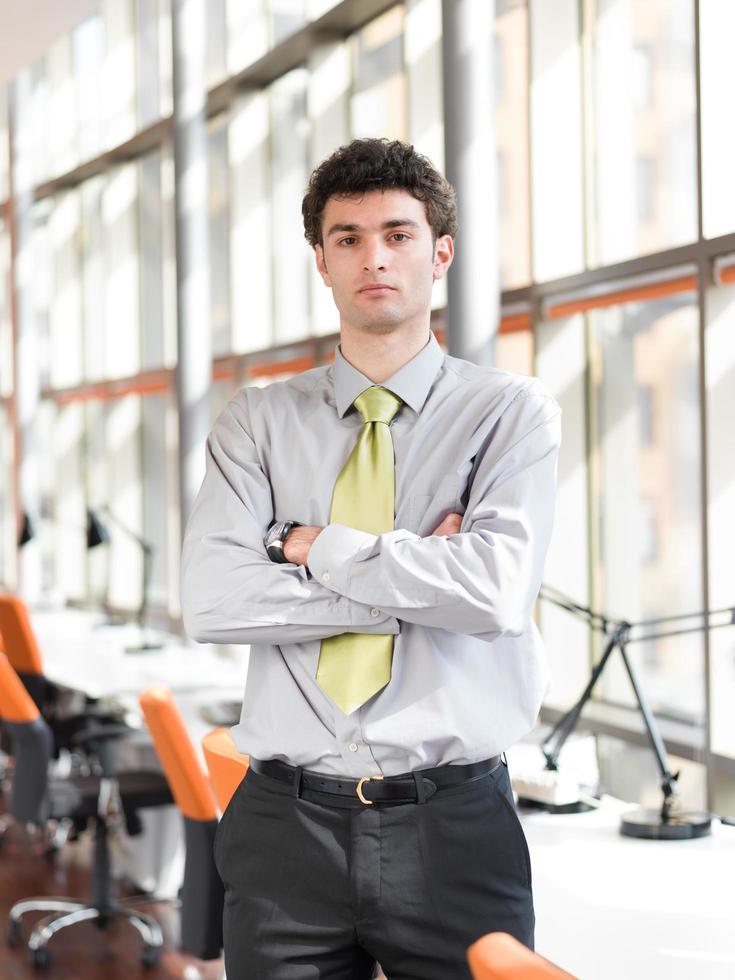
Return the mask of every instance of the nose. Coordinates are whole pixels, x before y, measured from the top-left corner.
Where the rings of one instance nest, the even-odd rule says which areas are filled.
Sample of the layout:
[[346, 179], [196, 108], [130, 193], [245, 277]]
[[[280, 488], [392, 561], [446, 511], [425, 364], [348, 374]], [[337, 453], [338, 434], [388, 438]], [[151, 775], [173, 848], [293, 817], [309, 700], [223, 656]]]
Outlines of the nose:
[[363, 262], [364, 270], [368, 272], [373, 271], [382, 271], [386, 268], [387, 260], [387, 248], [381, 239], [366, 242], [363, 253]]

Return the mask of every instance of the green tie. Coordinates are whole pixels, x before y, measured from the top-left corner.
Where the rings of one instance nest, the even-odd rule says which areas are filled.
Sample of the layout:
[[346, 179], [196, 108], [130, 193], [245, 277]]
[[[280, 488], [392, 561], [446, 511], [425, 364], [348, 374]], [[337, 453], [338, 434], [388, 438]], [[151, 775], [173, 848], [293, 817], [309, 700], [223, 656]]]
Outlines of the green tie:
[[[353, 403], [365, 421], [356, 443], [335, 483], [329, 523], [338, 523], [377, 535], [394, 529], [395, 483], [394, 451], [389, 425], [402, 404], [401, 399], [382, 387], [369, 387]], [[322, 640], [316, 679], [319, 685], [345, 714], [350, 714], [390, 681], [394, 636], [346, 633]]]

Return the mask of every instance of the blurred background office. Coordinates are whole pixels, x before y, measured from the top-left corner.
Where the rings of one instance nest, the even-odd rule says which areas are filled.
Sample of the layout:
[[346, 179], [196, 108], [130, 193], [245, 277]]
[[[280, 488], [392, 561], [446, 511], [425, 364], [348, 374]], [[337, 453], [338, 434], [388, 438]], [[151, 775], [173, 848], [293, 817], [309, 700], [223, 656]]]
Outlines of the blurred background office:
[[[177, 587], [181, 526], [203, 468], [203, 433], [240, 385], [262, 385], [329, 360], [338, 337], [338, 318], [303, 237], [299, 204], [309, 173], [331, 150], [359, 135], [409, 140], [457, 181], [462, 225], [456, 247], [471, 251], [496, 315], [479, 310], [475, 333], [451, 317], [452, 308], [473, 312], [452, 284], [436, 286], [432, 326], [451, 353], [473, 350], [500, 367], [541, 377], [564, 408], [557, 513], [544, 581], [588, 606], [630, 621], [735, 604], [735, 194], [735, 131], [729, 121], [734, 78], [735, 3], [721, 0], [495, 0], [484, 92], [465, 90], [441, 68], [462, 54], [446, 30], [454, 5], [438, 0], [206, 0], [197, 18], [173, 0], [3, 4], [0, 43], [0, 582], [37, 606], [62, 603], [135, 617], [143, 601], [143, 539], [152, 549], [146, 622], [158, 631], [181, 631]], [[630, 648], [640, 679], [664, 736], [688, 806], [735, 813], [735, 629], [661, 637]], [[622, 664], [610, 663], [585, 714], [603, 786], [620, 798], [658, 804], [659, 779]], [[566, 611], [541, 600], [536, 614], [549, 651], [554, 680], [541, 719], [552, 722], [578, 697], [601, 650], [601, 637]], [[479, 187], [444, 134], [450, 114], [487, 146], [484, 185], [492, 195], [486, 224], [472, 220]], [[110, 543], [87, 549], [87, 509], [103, 516], [107, 507]]]

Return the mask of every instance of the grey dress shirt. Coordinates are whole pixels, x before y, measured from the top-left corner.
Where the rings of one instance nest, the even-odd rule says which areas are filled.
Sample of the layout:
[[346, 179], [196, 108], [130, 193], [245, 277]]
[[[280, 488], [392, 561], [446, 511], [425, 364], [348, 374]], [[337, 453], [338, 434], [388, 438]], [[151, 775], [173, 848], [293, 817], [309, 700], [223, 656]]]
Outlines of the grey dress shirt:
[[[251, 644], [241, 721], [232, 731], [238, 750], [260, 759], [276, 758], [317, 771], [354, 776], [390, 775], [442, 764], [472, 763], [501, 752], [532, 729], [549, 682], [543, 642], [531, 617], [552, 528], [561, 409], [538, 380], [444, 355], [432, 332], [426, 347], [383, 384], [405, 402], [391, 426], [395, 451], [396, 529], [378, 536], [329, 522], [332, 489], [363, 424], [352, 403], [372, 382], [336, 352], [335, 361], [264, 388], [242, 388], [220, 414], [206, 444], [206, 474], [187, 527], [182, 555], [182, 612], [188, 634], [200, 642]], [[392, 676], [389, 684], [353, 714], [344, 715], [315, 682], [321, 638], [345, 632], [395, 634]], [[262, 541], [274, 518], [324, 527], [309, 552], [308, 567], [270, 562]], [[463, 513], [460, 533], [435, 537], [433, 531], [450, 512]]]

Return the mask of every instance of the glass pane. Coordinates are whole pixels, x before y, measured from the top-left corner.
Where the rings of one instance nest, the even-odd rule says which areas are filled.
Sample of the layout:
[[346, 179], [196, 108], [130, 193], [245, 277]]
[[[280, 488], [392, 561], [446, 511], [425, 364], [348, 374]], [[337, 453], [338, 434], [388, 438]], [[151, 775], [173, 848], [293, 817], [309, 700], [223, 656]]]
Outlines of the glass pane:
[[76, 190], [55, 197], [48, 222], [48, 226], [52, 281], [51, 285], [49, 331], [51, 347], [50, 354], [50, 384], [57, 388], [70, 387], [79, 383], [83, 374], [82, 351], [82, 300], [80, 266], [80, 223], [81, 219], [80, 198]]
[[16, 523], [15, 500], [13, 481], [13, 433], [10, 421], [10, 414], [4, 402], [0, 400], [0, 586], [5, 590], [14, 588], [16, 584]]
[[168, 475], [171, 458], [171, 440], [168, 436], [169, 431], [173, 436], [176, 425], [175, 420], [169, 417], [171, 406], [168, 398], [164, 395], [150, 395], [141, 399], [142, 407], [142, 459], [143, 537], [153, 547], [149, 588], [149, 598], [152, 604], [167, 608], [169, 603], [168, 594], [169, 579], [167, 550], [170, 532], [176, 535], [176, 531], [168, 525], [178, 517], [168, 496]]
[[208, 173], [209, 193], [208, 197], [209, 219], [209, 290], [213, 356], [231, 351], [230, 281], [229, 230], [230, 226], [228, 148], [228, 113], [223, 113], [208, 123]]
[[4, 220], [0, 216], [0, 399], [9, 397], [13, 390], [13, 345], [11, 315], [10, 270], [10, 238], [9, 229]]
[[[407, 140], [421, 153], [427, 156], [439, 171], [445, 170], [444, 133], [442, 106], [442, 11], [440, 0], [410, 0], [405, 6], [403, 39], [407, 109]], [[442, 278], [434, 283], [431, 305], [433, 310], [445, 308], [447, 301], [447, 280]], [[463, 211], [460, 201], [460, 216]]]
[[227, 74], [227, 47], [228, 43], [226, 9], [225, 0], [210, 0], [206, 5], [206, 65], [205, 69], [207, 86], [211, 88], [223, 81]]
[[[651, 301], [631, 303], [590, 313], [591, 405], [594, 446], [591, 459], [593, 486], [593, 608], [630, 622], [702, 610], [701, 506], [698, 371], [698, 311], [693, 294], [680, 294]], [[703, 717], [703, 638], [700, 632], [630, 644], [628, 651], [646, 696], [655, 709], [698, 725]], [[615, 702], [634, 703], [628, 679], [617, 656], [611, 659], [601, 680], [601, 692]]]
[[83, 233], [81, 240], [82, 296], [84, 325], [84, 365], [85, 379], [89, 381], [102, 379], [105, 374], [104, 300], [105, 292], [105, 280], [104, 233], [102, 215], [102, 199], [106, 178], [99, 176], [83, 182], [80, 188]]
[[77, 135], [78, 131], [77, 108], [73, 69], [71, 35], [65, 35], [58, 39], [48, 50], [45, 56], [45, 69], [48, 87], [48, 127], [46, 134], [48, 153], [48, 171], [51, 177], [67, 172], [75, 167], [78, 161]]
[[271, 44], [277, 45], [290, 35], [299, 30], [307, 21], [307, 7], [306, 0], [269, 0], [271, 31]]
[[160, 31], [165, 21], [161, 22], [161, 0], [149, 0], [137, 5], [137, 18], [135, 39], [137, 71], [137, 119], [140, 130], [159, 120], [162, 98], [161, 85], [164, 74], [160, 62], [161, 56], [164, 52], [161, 46]]
[[79, 155], [82, 162], [99, 154], [102, 145], [103, 115], [104, 108], [102, 100], [102, 80], [105, 46], [104, 24], [101, 16], [97, 13], [83, 22], [73, 31], [72, 38], [74, 74], [75, 79], [78, 122], [78, 141]]
[[271, 159], [274, 292], [274, 339], [277, 344], [306, 337], [309, 333], [308, 298], [311, 252], [304, 238], [301, 211], [301, 201], [308, 178], [308, 122], [306, 114], [306, 92], [307, 74], [305, 69], [296, 69], [281, 78], [271, 86]]
[[132, 137], [137, 129], [137, 94], [135, 35], [135, 17], [134, 0], [104, 0], [102, 6], [106, 46], [102, 77], [103, 81], [102, 100], [105, 124], [104, 145], [110, 148]]
[[105, 406], [105, 436], [104, 453], [107, 481], [107, 503], [117, 522], [111, 520], [108, 525], [110, 535], [109, 556], [109, 597], [111, 606], [124, 609], [138, 608], [142, 594], [143, 560], [140, 546], [121, 526], [139, 536], [143, 535], [143, 515], [141, 423], [141, 398], [135, 394], [108, 401]]
[[141, 158], [139, 162], [139, 239], [138, 258], [140, 273], [141, 311], [140, 335], [141, 339], [141, 365], [143, 369], [161, 367], [165, 364], [164, 307], [164, 292], [168, 284], [164, 272], [164, 204], [162, 192], [161, 153], [155, 152]]
[[[733, 319], [735, 315], [735, 286], [712, 288], [706, 298], [707, 323], [705, 346], [706, 356], [705, 373], [707, 388], [708, 471], [709, 603], [712, 609], [731, 607], [735, 601], [735, 575], [733, 561], [735, 546], [735, 428], [735, 338], [733, 334]], [[735, 625], [710, 632], [711, 675], [711, 747], [714, 753], [735, 757]]]
[[497, 0], [496, 10], [495, 65], [496, 127], [498, 162], [498, 205], [501, 285], [506, 289], [527, 284], [530, 279], [530, 241], [528, 113], [528, 45], [527, 40], [528, 16], [525, 0]]
[[55, 415], [52, 442], [50, 446], [53, 458], [54, 481], [51, 508], [51, 536], [54, 543], [53, 554], [53, 587], [62, 599], [83, 600], [86, 592], [86, 521], [83, 464], [84, 417], [82, 403], [76, 402], [59, 408]]
[[531, 112], [533, 263], [535, 279], [543, 281], [580, 271], [584, 264], [583, 237], [583, 158], [581, 97], [582, 83], [578, 0], [529, 0], [531, 59]]
[[225, 0], [228, 47], [228, 68], [231, 73], [236, 73], [257, 60], [268, 50], [268, 21], [267, 0]]
[[[268, 94], [259, 92], [239, 96], [232, 105], [229, 136], [231, 236], [232, 332], [233, 350], [240, 352], [268, 348], [272, 343], [272, 287], [269, 137], [269, 115]], [[297, 220], [301, 214], [298, 210], [291, 220]]]
[[390, 139], [405, 139], [407, 130], [405, 78], [403, 63], [403, 37], [404, 15], [403, 7], [398, 5], [370, 23], [353, 36], [354, 64], [354, 85], [352, 101], [352, 131], [354, 137], [386, 137]]
[[[309, 57], [308, 90], [307, 94], [310, 134], [309, 147], [311, 167], [316, 167], [340, 146], [349, 142], [349, 109], [351, 81], [349, 44], [341, 41], [328, 44], [321, 44], [313, 49]], [[313, 251], [309, 248], [309, 280], [311, 327], [312, 334], [321, 335], [339, 330], [339, 316], [333, 301], [331, 289], [326, 288], [317, 271]]]
[[735, 168], [735, 128], [727, 121], [731, 114], [732, 94], [735, 89], [735, 59], [733, 55], [733, 38], [735, 34], [735, 5], [729, 0], [704, 0], [699, 5], [700, 27], [700, 93], [701, 101], [703, 224], [705, 237], [713, 237], [735, 231], [735, 196], [732, 185]]
[[8, 117], [8, 87], [0, 85], [0, 202], [4, 202], [7, 198], [9, 194], [9, 140]]
[[[101, 199], [104, 251], [104, 354], [105, 376], [110, 378], [130, 376], [138, 372], [140, 365], [140, 301], [139, 226], [139, 167], [132, 162], [112, 171], [106, 177]], [[88, 330], [99, 329], [99, 314], [88, 326]]]
[[[587, 437], [587, 358], [584, 315], [577, 313], [568, 317], [540, 322], [535, 332], [536, 346], [536, 373], [561, 406], [562, 438], [558, 461], [554, 524], [542, 581], [582, 605], [589, 605], [589, 493]], [[549, 601], [540, 601], [537, 607], [539, 625], [548, 653], [551, 670], [551, 686], [545, 703], [566, 709], [575, 702], [585, 687], [590, 674], [590, 641], [587, 623]]]
[[497, 368], [525, 375], [531, 375], [535, 372], [533, 367], [534, 353], [534, 338], [533, 333], [530, 329], [498, 334], [495, 347], [495, 361]]
[[593, 28], [592, 95], [594, 134], [594, 264], [604, 264], [678, 245], [697, 238], [695, 64], [693, 0], [598, 0]]

